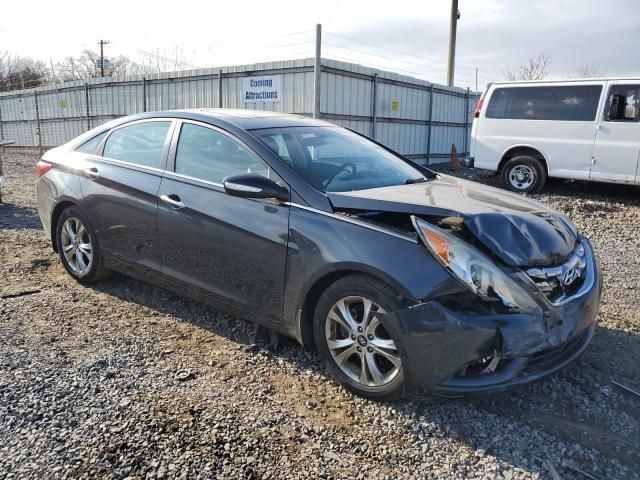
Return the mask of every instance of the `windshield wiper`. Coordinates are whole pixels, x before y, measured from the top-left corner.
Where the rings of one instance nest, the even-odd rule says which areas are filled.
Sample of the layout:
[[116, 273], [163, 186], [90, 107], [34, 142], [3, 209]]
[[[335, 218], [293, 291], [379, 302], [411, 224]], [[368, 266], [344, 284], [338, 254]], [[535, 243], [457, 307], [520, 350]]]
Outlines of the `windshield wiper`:
[[427, 181], [429, 180], [425, 177], [421, 177], [417, 178], [413, 178], [407, 179], [404, 181], [404, 184], [411, 184], [422, 183]]

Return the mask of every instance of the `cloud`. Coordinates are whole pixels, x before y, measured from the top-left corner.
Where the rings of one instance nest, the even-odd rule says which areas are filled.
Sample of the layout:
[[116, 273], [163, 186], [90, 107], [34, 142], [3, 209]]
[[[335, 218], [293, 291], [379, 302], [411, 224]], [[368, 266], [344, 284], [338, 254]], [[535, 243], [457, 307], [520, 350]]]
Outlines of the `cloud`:
[[[187, 55], [186, 63], [204, 67], [313, 56], [314, 24], [323, 23], [323, 55], [396, 71], [441, 83], [445, 81], [449, 30], [449, 0], [366, 0], [362, 1], [324, 0], [310, 8], [299, 0], [286, 0], [231, 2], [207, 2], [184, 0], [173, 6], [170, 15], [153, 3], [112, 0], [107, 10], [79, 0], [68, 0], [63, 7], [44, 0], [34, 0], [28, 7], [38, 14], [22, 25], [17, 23], [25, 14], [23, 6], [15, 2], [3, 6], [3, 19], [16, 18], [16, 23], [0, 22], [0, 49], [49, 61], [77, 54], [85, 47], [95, 48], [99, 37], [111, 40], [106, 55], [127, 55], [136, 58], [140, 51], [159, 52], [168, 56], [178, 49]], [[587, 62], [608, 75], [640, 75], [640, 56], [637, 51], [640, 44], [640, 10], [637, 0], [460, 0], [461, 19], [458, 24], [456, 60], [456, 79], [459, 86], [473, 86], [477, 66], [480, 85], [492, 80], [501, 80], [505, 69], [515, 69], [530, 57], [542, 52], [552, 55], [551, 74], [562, 79]]]
[[[456, 77], [469, 81], [473, 79], [475, 66], [480, 69], [482, 79], [497, 79], [505, 69], [515, 69], [529, 58], [543, 51], [552, 56], [551, 76], [564, 78], [586, 63], [597, 66], [601, 72], [610, 75], [640, 75], [640, 54], [636, 51], [640, 41], [640, 9], [634, 0], [620, 0], [605, 2], [594, 0], [573, 1], [561, 0], [557, 1], [506, 1], [460, 2], [461, 18], [458, 23], [456, 59]], [[405, 51], [423, 58], [433, 71], [445, 72], [448, 47], [448, 23], [439, 17], [416, 16], [382, 19], [357, 27], [346, 33], [350, 36], [390, 48]], [[419, 62], [418, 57], [405, 55], [398, 59]]]

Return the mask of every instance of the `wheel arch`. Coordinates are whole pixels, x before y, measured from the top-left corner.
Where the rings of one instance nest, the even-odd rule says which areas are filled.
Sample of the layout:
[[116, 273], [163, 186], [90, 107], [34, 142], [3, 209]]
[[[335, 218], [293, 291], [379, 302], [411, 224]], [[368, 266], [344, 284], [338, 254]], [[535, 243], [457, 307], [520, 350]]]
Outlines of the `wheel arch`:
[[331, 285], [342, 278], [353, 275], [364, 275], [383, 282], [393, 289], [401, 300], [409, 301], [413, 298], [407, 289], [398, 281], [380, 270], [361, 264], [345, 263], [337, 266], [333, 265], [328, 269], [320, 272], [309, 281], [304, 289], [298, 304], [296, 319], [297, 340], [306, 347], [314, 346], [313, 319], [318, 302], [323, 292]]
[[539, 160], [545, 169], [547, 176], [549, 173], [549, 163], [545, 154], [539, 149], [531, 145], [525, 144], [520, 145], [515, 145], [508, 148], [504, 151], [497, 169], [497, 173], [501, 173], [505, 164], [511, 159], [521, 155], [528, 155]]
[[77, 203], [69, 199], [63, 199], [56, 204], [52, 211], [51, 215], [50, 232], [50, 236], [54, 252], [58, 253], [57, 243], [56, 238], [56, 233], [58, 220], [63, 211], [68, 207], [73, 206], [79, 208]]

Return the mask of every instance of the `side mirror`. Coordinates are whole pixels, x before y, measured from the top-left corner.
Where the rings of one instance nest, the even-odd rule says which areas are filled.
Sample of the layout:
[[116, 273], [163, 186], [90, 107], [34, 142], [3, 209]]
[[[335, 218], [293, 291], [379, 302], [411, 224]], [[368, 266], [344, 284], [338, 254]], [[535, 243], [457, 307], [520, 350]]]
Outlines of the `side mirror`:
[[264, 199], [273, 198], [283, 201], [289, 201], [289, 193], [287, 189], [278, 185], [273, 181], [263, 176], [249, 173], [229, 176], [223, 180], [223, 185], [226, 192], [230, 195], [247, 198], [260, 198]]

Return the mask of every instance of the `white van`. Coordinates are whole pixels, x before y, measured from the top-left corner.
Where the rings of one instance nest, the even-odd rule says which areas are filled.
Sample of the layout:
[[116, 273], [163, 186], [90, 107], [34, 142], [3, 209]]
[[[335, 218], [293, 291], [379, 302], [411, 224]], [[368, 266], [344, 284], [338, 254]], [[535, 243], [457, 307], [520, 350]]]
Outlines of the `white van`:
[[548, 177], [621, 183], [640, 184], [639, 160], [640, 148], [640, 79], [590, 79], [578, 80], [522, 82], [503, 82], [490, 84], [478, 103], [473, 124], [470, 164], [478, 168], [488, 169], [498, 172], [507, 188], [520, 192], [540, 191]]

